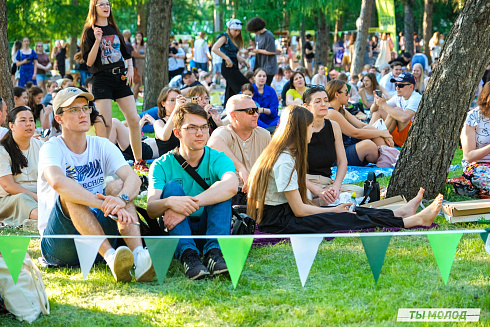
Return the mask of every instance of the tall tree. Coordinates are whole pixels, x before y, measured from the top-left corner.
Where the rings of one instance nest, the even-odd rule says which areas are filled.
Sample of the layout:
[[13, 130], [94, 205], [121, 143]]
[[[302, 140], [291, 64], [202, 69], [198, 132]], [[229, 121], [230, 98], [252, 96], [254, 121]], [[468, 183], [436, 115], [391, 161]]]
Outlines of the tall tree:
[[423, 28], [424, 51], [424, 53], [430, 61], [431, 59], [430, 52], [429, 41], [431, 38], [432, 34], [433, 4], [433, 0], [426, 0], [424, 1], [424, 5]]
[[[75, 69], [75, 62], [74, 57], [77, 51], [77, 39], [79, 34], [78, 31], [79, 30], [78, 25], [73, 25], [72, 24], [71, 29], [70, 44], [69, 49], [70, 61], [69, 59], [70, 64], [70, 68], [68, 71], [72, 69]], [[74, 10], [77, 11], [79, 10], [78, 5], [78, 0], [72, 0], [71, 3], [73, 7]]]
[[148, 31], [147, 48], [145, 60], [145, 79], [144, 83], [145, 87], [144, 108], [147, 109], [156, 105], [157, 99], [161, 89], [168, 84], [168, 57], [170, 38], [170, 29], [172, 6], [172, 0], [151, 0], [149, 4]]
[[137, 15], [137, 31], [138, 31], [142, 32], [146, 37], [147, 33], [147, 3], [143, 0], [138, 0], [136, 1]]
[[355, 49], [354, 60], [351, 67], [351, 74], [357, 74], [361, 73], [364, 62], [364, 57], [367, 41], [368, 43], [368, 35], [370, 23], [371, 14], [372, 6], [372, 0], [363, 0], [362, 2], [360, 15], [359, 20], [358, 33], [355, 45]]
[[413, 55], [415, 52], [413, 35], [414, 29], [414, 19], [412, 7], [414, 0], [403, 0], [404, 8], [404, 22], [405, 44], [405, 50]]
[[10, 70], [10, 62], [11, 64], [8, 42], [8, 38], [7, 27], [8, 23], [7, 16], [7, 7], [6, 0], [0, 0], [0, 30], [5, 31], [0, 34], [0, 95], [7, 105], [8, 110], [12, 109], [14, 105], [13, 96], [13, 90], [11, 81]]
[[328, 61], [329, 53], [329, 26], [326, 21], [325, 12], [322, 7], [319, 11], [317, 19], [317, 35], [316, 39], [315, 60], [315, 65], [314, 69], [316, 72], [319, 64], [320, 63], [326, 66]]
[[[486, 0], [467, 0], [444, 43], [438, 64], [433, 72], [420, 104], [408, 136], [399, 158], [388, 187], [388, 196], [401, 194], [410, 197], [415, 196], [419, 186], [425, 187], [427, 196], [432, 197], [443, 190], [448, 170], [458, 144], [460, 133], [477, 86], [490, 60], [490, 2]], [[462, 72], [460, 78], [454, 78], [455, 72]]]

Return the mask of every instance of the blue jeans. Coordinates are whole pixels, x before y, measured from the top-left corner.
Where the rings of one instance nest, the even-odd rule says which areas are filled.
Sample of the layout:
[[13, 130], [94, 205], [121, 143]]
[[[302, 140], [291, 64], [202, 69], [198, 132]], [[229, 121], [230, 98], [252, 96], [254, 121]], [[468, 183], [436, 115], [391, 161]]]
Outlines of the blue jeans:
[[196, 68], [198, 68], [199, 70], [199, 68], [206, 72], [208, 72], [208, 65], [207, 61], [206, 63], [201, 63], [195, 62]]
[[[231, 227], [231, 199], [226, 201], [204, 207], [201, 217], [186, 217], [184, 220], [169, 231], [170, 235], [230, 235]], [[166, 183], [162, 191], [161, 199], [167, 198], [173, 196], [186, 196], [185, 192], [179, 184], [173, 180]], [[183, 252], [188, 249], [192, 249], [200, 253], [198, 247], [193, 239], [180, 239], [175, 252], [175, 257], [180, 261]], [[206, 239], [201, 254], [205, 254], [210, 250], [214, 248], [220, 248], [217, 239]], [[159, 218], [160, 227], [164, 229], [163, 219]]]
[[[79, 266], [79, 260], [74, 241], [73, 239], [67, 239], [49, 238], [43, 237], [41, 241], [41, 253], [48, 264], [56, 266]], [[75, 227], [70, 217], [66, 216], [62, 209], [59, 196], [50, 215], [47, 225], [42, 236], [55, 235], [81, 235]], [[104, 231], [105, 235], [119, 235], [116, 221], [104, 216], [103, 212], [99, 209], [91, 209], [92, 212]], [[118, 239], [108, 239], [114, 248]], [[95, 262], [102, 262], [103, 258], [98, 254]]]

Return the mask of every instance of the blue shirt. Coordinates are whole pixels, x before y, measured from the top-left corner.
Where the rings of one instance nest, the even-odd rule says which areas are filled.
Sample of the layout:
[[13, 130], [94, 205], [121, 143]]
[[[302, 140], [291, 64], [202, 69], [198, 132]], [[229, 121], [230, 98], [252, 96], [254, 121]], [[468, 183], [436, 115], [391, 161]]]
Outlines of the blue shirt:
[[[139, 113], [140, 118], [144, 116], [143, 115], [147, 114], [157, 120], [161, 118], [158, 117], [158, 106], [155, 106], [143, 112]], [[154, 133], [154, 128], [152, 124], [147, 124], [143, 126], [142, 131], [144, 133]]]
[[274, 89], [268, 85], [264, 85], [264, 90], [262, 95], [259, 94], [256, 84], [253, 84], [254, 92], [253, 100], [258, 103], [259, 103], [260, 107], [270, 109], [271, 113], [270, 115], [263, 113], [259, 114], [259, 119], [257, 122], [258, 126], [265, 128], [272, 126], [276, 126], [278, 122], [279, 118], [278, 113], [278, 107], [279, 103], [277, 95]]

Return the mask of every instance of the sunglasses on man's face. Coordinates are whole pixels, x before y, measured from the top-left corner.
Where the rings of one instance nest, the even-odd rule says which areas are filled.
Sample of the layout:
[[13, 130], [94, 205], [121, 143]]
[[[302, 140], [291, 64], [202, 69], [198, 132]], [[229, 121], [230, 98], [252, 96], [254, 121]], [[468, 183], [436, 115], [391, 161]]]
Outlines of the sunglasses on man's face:
[[400, 89], [405, 87], [406, 86], [411, 84], [409, 84], [395, 83], [395, 87], [400, 88]]
[[239, 109], [233, 110], [236, 111], [245, 112], [250, 115], [252, 115], [259, 112], [259, 109], [255, 107], [256, 108], [251, 108]]

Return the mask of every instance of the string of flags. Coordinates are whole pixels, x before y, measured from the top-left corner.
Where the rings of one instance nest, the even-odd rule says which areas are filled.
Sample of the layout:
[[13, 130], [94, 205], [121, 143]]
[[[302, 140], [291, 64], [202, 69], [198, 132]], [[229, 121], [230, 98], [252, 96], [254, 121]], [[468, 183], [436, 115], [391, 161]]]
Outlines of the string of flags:
[[[443, 281], [446, 286], [459, 242], [465, 233], [479, 233], [485, 245], [485, 249], [490, 255], [490, 228], [483, 230], [440, 231], [381, 233], [320, 234], [272, 235], [267, 235], [267, 238], [290, 238], [301, 284], [304, 287], [321, 243], [325, 237], [360, 237], [375, 283], [378, 281], [392, 236], [413, 235], [427, 235], [428, 239], [436, 260]], [[234, 289], [236, 289], [243, 269], [254, 239], [255, 235], [225, 236], [220, 235], [214, 236], [208, 235], [204, 236], [189, 236], [177, 237], [173, 236], [143, 237], [149, 251], [159, 283], [163, 284], [177, 245], [180, 238], [217, 238], [229, 271], [230, 278]], [[39, 236], [11, 236], [0, 236], [0, 253], [3, 257], [14, 283], [17, 281], [30, 240]], [[105, 238], [118, 238], [122, 236], [112, 236], [104, 237], [96, 236], [64, 235], [51, 237], [73, 238], [79, 259], [83, 280], [87, 279], [96, 258], [100, 246]]]

